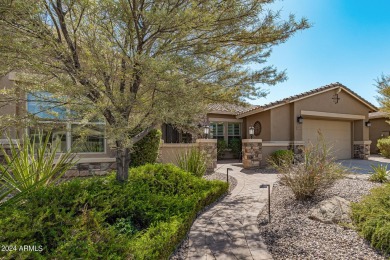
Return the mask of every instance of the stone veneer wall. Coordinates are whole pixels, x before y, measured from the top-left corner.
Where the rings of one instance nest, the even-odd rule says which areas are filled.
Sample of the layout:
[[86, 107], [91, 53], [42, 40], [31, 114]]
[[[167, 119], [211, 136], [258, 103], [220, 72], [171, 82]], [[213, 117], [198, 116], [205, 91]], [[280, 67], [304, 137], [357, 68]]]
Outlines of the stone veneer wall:
[[260, 139], [242, 139], [242, 158], [243, 166], [245, 169], [250, 168], [260, 167], [261, 166], [262, 156], [262, 140]]
[[371, 141], [355, 141], [353, 144], [353, 158], [362, 159], [367, 160], [370, 155], [370, 149]]
[[303, 144], [290, 144], [289, 149], [290, 150], [294, 152], [294, 158], [295, 162], [302, 162], [304, 161], [304, 157], [303, 152], [304, 154], [305, 145]]
[[200, 150], [205, 152], [208, 160], [208, 164], [207, 171], [210, 172], [214, 171], [214, 170], [217, 166], [217, 139], [197, 139], [196, 142], [197, 143]]

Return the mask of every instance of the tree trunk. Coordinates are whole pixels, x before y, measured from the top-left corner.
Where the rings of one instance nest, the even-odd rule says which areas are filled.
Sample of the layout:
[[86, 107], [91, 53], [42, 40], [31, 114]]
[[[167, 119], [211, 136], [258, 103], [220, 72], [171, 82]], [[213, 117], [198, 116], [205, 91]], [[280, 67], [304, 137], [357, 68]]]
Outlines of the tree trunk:
[[116, 157], [117, 171], [116, 178], [119, 182], [123, 182], [128, 180], [128, 175], [130, 160], [130, 152], [129, 148], [117, 148], [116, 151]]

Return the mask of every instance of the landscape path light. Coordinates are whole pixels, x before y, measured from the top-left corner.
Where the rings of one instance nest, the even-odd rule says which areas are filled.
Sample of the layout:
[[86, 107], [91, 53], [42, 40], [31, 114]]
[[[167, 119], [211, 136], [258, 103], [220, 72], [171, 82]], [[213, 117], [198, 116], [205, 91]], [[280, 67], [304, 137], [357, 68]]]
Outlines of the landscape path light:
[[229, 183], [229, 169], [231, 171], [234, 169], [230, 168], [227, 168], [227, 183]]
[[267, 188], [268, 186], [268, 223], [271, 223], [271, 218], [270, 203], [270, 184], [262, 184], [261, 183], [260, 188]]

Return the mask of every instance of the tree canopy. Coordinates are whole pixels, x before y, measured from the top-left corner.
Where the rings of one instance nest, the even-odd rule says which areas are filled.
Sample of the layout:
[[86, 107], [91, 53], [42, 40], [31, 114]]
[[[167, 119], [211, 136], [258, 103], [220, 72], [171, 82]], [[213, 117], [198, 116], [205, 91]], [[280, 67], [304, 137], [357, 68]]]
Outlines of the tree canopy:
[[[12, 71], [23, 72], [17, 91], [32, 92], [52, 92], [59, 104], [69, 107], [85, 120], [98, 116], [106, 118], [108, 135], [115, 143], [118, 150], [117, 165], [128, 164], [128, 148], [161, 123], [167, 122], [178, 125], [185, 125], [205, 110], [206, 104], [214, 102], [242, 102], [246, 98], [255, 98], [266, 94], [262, 88], [263, 84], [273, 85], [286, 79], [285, 71], [279, 72], [273, 66], [265, 65], [273, 47], [284, 42], [296, 32], [309, 27], [306, 19], [296, 20], [292, 14], [287, 20], [281, 20], [278, 13], [265, 9], [273, 0], [80, 0], [39, 0], [35, 1], [15, 0], [2, 0], [0, 6], [0, 74]], [[121, 171], [119, 179], [127, 179], [126, 174]]]

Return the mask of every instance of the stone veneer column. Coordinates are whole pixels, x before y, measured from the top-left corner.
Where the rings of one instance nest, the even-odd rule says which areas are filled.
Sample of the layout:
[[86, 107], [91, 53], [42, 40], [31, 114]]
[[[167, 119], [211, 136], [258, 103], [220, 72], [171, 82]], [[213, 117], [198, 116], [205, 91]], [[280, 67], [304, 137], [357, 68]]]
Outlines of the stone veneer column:
[[289, 146], [289, 150], [293, 151], [294, 153], [294, 158], [295, 162], [303, 162], [304, 160], [304, 153], [303, 155], [305, 148], [305, 143], [300, 141], [294, 141], [296, 142], [292, 142]]
[[353, 144], [353, 158], [362, 159], [367, 160], [370, 155], [370, 149], [371, 141], [354, 141]]
[[210, 172], [214, 171], [217, 165], [217, 139], [197, 139], [196, 142], [198, 145], [200, 151], [204, 151], [206, 154], [208, 162], [207, 171]]
[[242, 158], [243, 166], [245, 169], [249, 168], [260, 167], [261, 166], [262, 156], [262, 139], [242, 139]]

